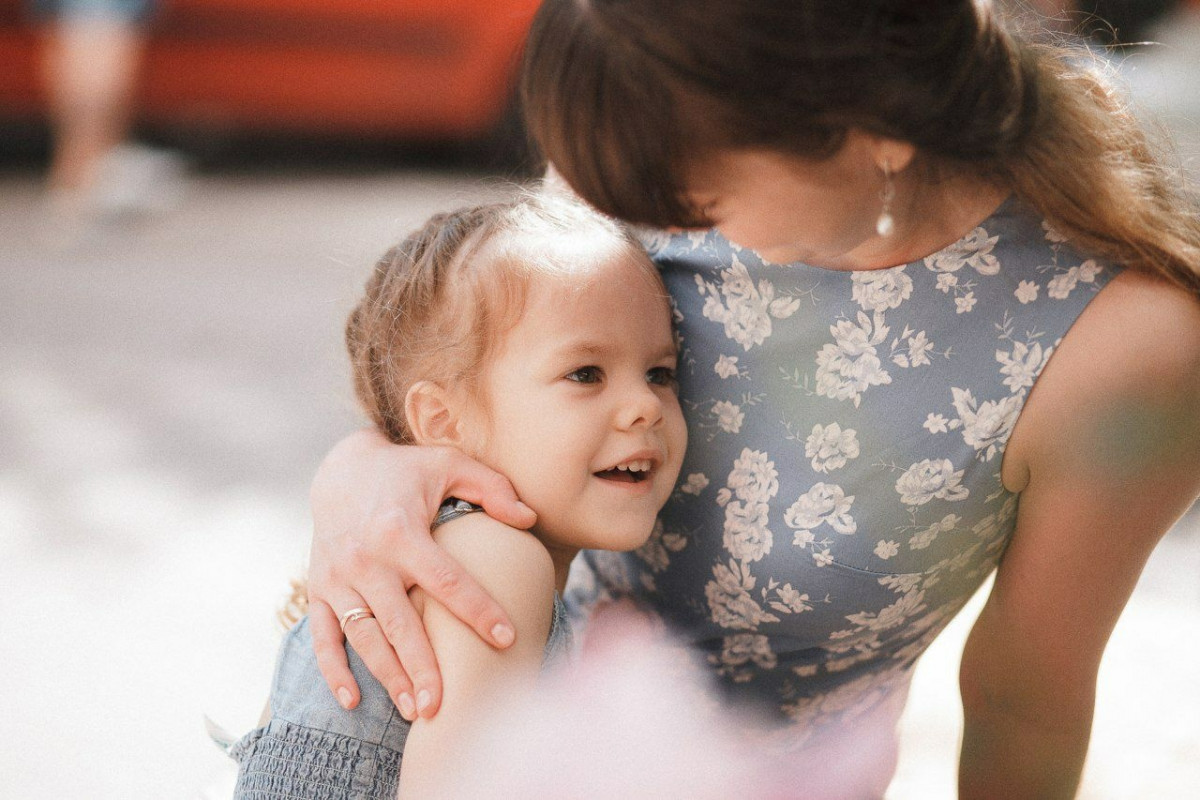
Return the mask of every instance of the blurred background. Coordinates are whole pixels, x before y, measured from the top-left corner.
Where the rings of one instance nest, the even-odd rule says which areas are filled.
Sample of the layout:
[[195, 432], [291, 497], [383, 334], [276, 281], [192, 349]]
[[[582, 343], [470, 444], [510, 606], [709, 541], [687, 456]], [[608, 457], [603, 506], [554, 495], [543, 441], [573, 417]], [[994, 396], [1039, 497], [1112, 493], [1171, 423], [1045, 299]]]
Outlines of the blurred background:
[[[341, 325], [375, 257], [433, 211], [480, 201], [531, 170], [510, 91], [520, 42], [538, 0], [205, 0], [33, 2], [0, 0], [0, 687], [0, 798], [191, 798], [228, 796], [231, 765], [205, 734], [205, 714], [238, 736], [253, 726], [263, 705], [279, 633], [273, 613], [304, 566], [308, 544], [307, 486], [322, 455], [357, 422], [342, 351]], [[1157, 549], [1105, 658], [1084, 798], [1194, 798], [1200, 771], [1200, 514], [1194, 509]], [[1101, 17], [1062, 13], [1060, 2], [1025, 3], [1051, 16], [1036, 24], [1091, 33], [1149, 120], [1173, 137], [1181, 167], [1200, 175], [1200, 2], [1087, 3]], [[956, 659], [977, 602], [923, 659], [905, 718], [902, 759], [892, 799], [951, 797], [958, 730]]]

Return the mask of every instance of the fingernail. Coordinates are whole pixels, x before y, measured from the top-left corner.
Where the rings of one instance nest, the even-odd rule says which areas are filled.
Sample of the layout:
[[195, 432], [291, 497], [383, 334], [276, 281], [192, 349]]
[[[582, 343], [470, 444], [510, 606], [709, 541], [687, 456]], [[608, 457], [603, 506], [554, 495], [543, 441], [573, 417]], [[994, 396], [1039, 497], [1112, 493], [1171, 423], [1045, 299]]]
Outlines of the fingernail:
[[338, 687], [336, 694], [339, 702], [343, 708], [350, 709], [351, 704], [353, 699], [352, 695], [348, 689], [344, 687]]
[[431, 700], [431, 696], [428, 690], [422, 690], [418, 692], [417, 699], [417, 712], [423, 712], [430, 704]]
[[412, 696], [406, 692], [398, 696], [397, 703], [401, 713], [404, 718], [409, 721], [413, 721], [416, 716], [416, 708]]
[[502, 647], [506, 647], [512, 644], [515, 638], [515, 633], [511, 627], [502, 623], [497, 623], [491, 630], [492, 637], [496, 643]]

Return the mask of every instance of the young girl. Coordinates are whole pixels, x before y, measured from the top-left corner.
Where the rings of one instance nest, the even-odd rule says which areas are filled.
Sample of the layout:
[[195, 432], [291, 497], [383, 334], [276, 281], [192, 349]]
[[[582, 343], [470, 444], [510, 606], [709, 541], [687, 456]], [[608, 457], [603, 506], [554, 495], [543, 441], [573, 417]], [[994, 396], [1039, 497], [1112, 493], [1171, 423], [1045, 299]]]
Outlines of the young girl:
[[[363, 697], [354, 711], [335, 703], [321, 682], [306, 619], [289, 631], [280, 653], [266, 725], [245, 736], [231, 751], [240, 764], [237, 797], [383, 798], [401, 795], [425, 798], [463, 757], [461, 740], [490, 701], [529, 689], [543, 663], [565, 650], [569, 636], [560, 598], [571, 561], [581, 548], [629, 550], [645, 543], [676, 479], [687, 440], [675, 388], [676, 349], [665, 291], [647, 256], [617, 225], [567, 198], [523, 193], [518, 199], [437, 216], [381, 259], [346, 327], [356, 392], [374, 425], [393, 442], [458, 450], [508, 477], [539, 516], [528, 532], [500, 523], [461, 498], [442, 504], [433, 535], [504, 608], [515, 627], [515, 645], [494, 651], [420, 588], [411, 593], [417, 623], [429, 631], [445, 688], [437, 718], [418, 719], [428, 706], [428, 693], [393, 698], [370, 676], [354, 649], [346, 648]], [[360, 597], [346, 592], [332, 603], [352, 647], [361, 648], [378, 624]]]
[[[692, 433], [683, 488], [663, 509], [664, 532], [678, 547], [653, 559], [594, 553], [586, 557], [603, 589], [632, 595], [661, 615], [705, 657], [731, 705], [771, 710], [789, 746], [865, 739], [898, 718], [916, 659], [992, 572], [996, 582], [963, 652], [960, 676], [965, 724], [959, 764], [962, 797], [1057, 798], [1074, 794], [1087, 751], [1100, 655], [1152, 549], [1200, 492], [1200, 222], [1194, 198], [1161, 163], [1117, 92], [1082, 52], [1016, 39], [982, 0], [545, 0], [530, 33], [523, 89], [529, 126], [550, 161], [576, 193], [606, 213], [662, 231], [646, 240], [676, 302], [682, 346], [680, 394]], [[374, 588], [397, 574], [428, 588], [488, 640], [503, 618], [471, 581], [418, 541], [445, 484], [466, 481], [500, 510], [510, 495], [457, 465], [359, 433], [337, 448], [314, 484], [313, 596], [358, 590], [382, 618], [405, 613]], [[376, 641], [370, 668], [390, 685], [437, 693], [436, 675], [415, 635]], [[828, 758], [849, 798], [881, 795], [893, 765], [883, 756], [860, 772]], [[362, 470], [379, 462], [411, 479], [384, 487], [362, 487]], [[332, 658], [323, 672], [334, 690], [353, 686]], [[360, 549], [375, 557], [366, 571], [343, 554]], [[327, 623], [316, 644], [327, 649], [337, 633]]]

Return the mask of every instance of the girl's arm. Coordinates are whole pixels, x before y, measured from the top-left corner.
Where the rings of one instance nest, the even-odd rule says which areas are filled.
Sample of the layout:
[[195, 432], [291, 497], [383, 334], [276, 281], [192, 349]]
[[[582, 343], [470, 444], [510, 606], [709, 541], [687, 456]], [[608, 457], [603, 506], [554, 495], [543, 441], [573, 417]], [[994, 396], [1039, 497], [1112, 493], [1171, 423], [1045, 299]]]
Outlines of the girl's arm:
[[1192, 296], [1139, 274], [1125, 272], [1100, 293], [1064, 339], [1035, 388], [1017, 426], [1003, 467], [1006, 486], [1022, 491], [1016, 532], [1002, 560], [991, 595], [967, 642], [959, 675], [966, 718], [958, 779], [962, 798], [1071, 798], [1076, 792], [1089, 742], [1098, 667], [1106, 643], [1154, 545], [1200, 493], [1200, 306]]
[[348, 667], [337, 615], [360, 605], [373, 609], [375, 620], [358, 620], [346, 630], [357, 652], [402, 710], [411, 709], [422, 691], [429, 693], [423, 716], [437, 712], [442, 691], [438, 665], [423, 628], [405, 590], [419, 585], [491, 644], [502, 649], [513, 642], [512, 627], [503, 610], [455, 560], [434, 544], [428, 529], [443, 499], [451, 495], [483, 506], [489, 515], [520, 530], [532, 526], [537, 516], [517, 499], [508, 480], [451, 448], [396, 446], [372, 428], [348, 435], [325, 457], [310, 490], [314, 527], [308, 582], [310, 622], [318, 664], [331, 691], [347, 709], [358, 705], [359, 689]]
[[517, 629], [516, 644], [502, 652], [492, 648], [445, 607], [419, 589], [413, 591], [441, 671], [444, 689], [440, 712], [432, 719], [417, 719], [408, 735], [401, 764], [400, 797], [442, 797], [448, 780], [471, 768], [470, 754], [464, 749], [494, 703], [531, 690], [542, 664], [544, 647], [552, 621], [555, 574], [549, 553], [534, 536], [478, 513], [460, 518], [438, 529], [435, 538], [502, 606]]

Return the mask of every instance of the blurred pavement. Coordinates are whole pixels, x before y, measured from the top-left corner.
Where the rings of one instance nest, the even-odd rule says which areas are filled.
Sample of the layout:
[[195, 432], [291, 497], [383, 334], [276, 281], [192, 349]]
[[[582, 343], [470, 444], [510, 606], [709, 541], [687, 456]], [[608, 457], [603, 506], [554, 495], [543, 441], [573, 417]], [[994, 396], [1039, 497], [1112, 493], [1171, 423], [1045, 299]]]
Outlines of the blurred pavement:
[[[253, 726], [265, 697], [278, 631], [273, 615], [292, 577], [303, 569], [308, 540], [307, 485], [322, 454], [356, 422], [341, 346], [340, 325], [373, 260], [398, 236], [436, 210], [478, 200], [491, 190], [477, 176], [416, 169], [362, 178], [320, 173], [196, 178], [182, 207], [160, 221], [72, 249], [48, 248], [39, 238], [37, 176], [25, 173], [0, 175], [0, 568], [0, 796], [16, 798], [195, 798], [229, 778], [226, 758], [205, 739], [204, 713], [237, 734]], [[1157, 550], [1106, 655], [1084, 798], [1104, 799], [1194, 797], [1200, 775], [1200, 515], [1194, 510]], [[963, 617], [923, 660], [905, 721], [904, 753], [893, 799], [951, 797], [958, 724], [955, 659], [970, 619]], [[1183, 138], [1183, 157], [1200, 156], [1200, 21], [1164, 29], [1162, 47], [1126, 59], [1123, 69], [1147, 106], [1163, 111]]]
[[394, 240], [436, 210], [478, 200], [482, 193], [474, 176], [412, 173], [353, 179], [334, 177], [198, 179], [178, 212], [149, 226], [65, 252], [47, 251], [36, 242], [38, 185], [34, 175], [0, 177], [0, 509], [0, 684], [6, 687], [0, 713], [0, 798], [193, 798], [228, 762], [204, 737], [203, 713], [235, 732], [251, 728], [265, 699], [278, 632], [273, 613], [303, 565], [308, 541], [307, 486], [323, 452], [356, 422], [339, 329], [373, 262]]

